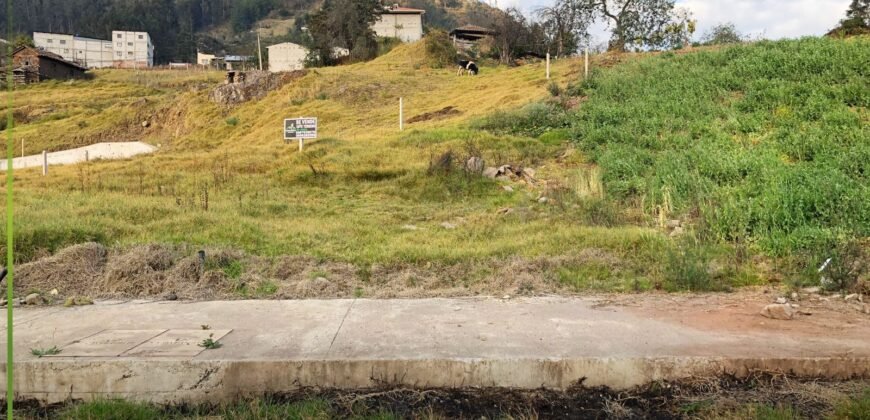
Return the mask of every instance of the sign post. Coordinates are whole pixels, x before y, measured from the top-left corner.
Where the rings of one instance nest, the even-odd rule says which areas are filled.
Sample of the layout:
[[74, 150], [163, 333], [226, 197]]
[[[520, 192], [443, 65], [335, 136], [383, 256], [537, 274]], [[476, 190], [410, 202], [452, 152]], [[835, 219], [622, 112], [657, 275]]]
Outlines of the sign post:
[[284, 119], [284, 138], [285, 142], [289, 142], [293, 140], [298, 140], [299, 144], [299, 151], [303, 152], [304, 142], [305, 139], [317, 139], [317, 125], [318, 121], [316, 117], [299, 117], [301, 118], [289, 119]]
[[549, 80], [550, 78], [550, 55], [549, 51], [546, 55], [546, 79]]

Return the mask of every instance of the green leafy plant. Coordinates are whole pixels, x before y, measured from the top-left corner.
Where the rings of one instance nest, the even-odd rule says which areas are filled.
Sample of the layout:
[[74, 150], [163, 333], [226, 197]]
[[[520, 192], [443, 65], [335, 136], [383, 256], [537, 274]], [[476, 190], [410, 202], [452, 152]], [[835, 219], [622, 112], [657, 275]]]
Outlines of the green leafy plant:
[[204, 339], [199, 345], [201, 347], [208, 350], [221, 348], [222, 344], [217, 341], [213, 339], [214, 334], [210, 334], [208, 338]]
[[52, 346], [51, 348], [46, 348], [42, 349], [38, 348], [31, 349], [31, 354], [40, 358], [47, 356], [56, 355], [61, 353], [61, 349], [56, 346]]

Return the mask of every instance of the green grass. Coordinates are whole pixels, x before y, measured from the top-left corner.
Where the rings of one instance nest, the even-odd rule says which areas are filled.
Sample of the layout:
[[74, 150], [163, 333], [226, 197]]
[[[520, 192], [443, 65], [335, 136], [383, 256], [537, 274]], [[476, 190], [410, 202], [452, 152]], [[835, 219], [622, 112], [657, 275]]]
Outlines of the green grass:
[[592, 78], [571, 88], [572, 94], [589, 98], [576, 110], [565, 111], [552, 104], [531, 105], [520, 111], [500, 113], [479, 122], [478, 126], [493, 131], [543, 137], [550, 130], [566, 131], [573, 141], [603, 172], [602, 180], [608, 196], [626, 205], [637, 205], [646, 215], [697, 218], [705, 236], [724, 242], [746, 241], [767, 254], [781, 256], [812, 248], [827, 249], [846, 238], [870, 236], [870, 93], [870, 76], [866, 64], [870, 59], [870, 37], [845, 41], [812, 38], [790, 41], [765, 42], [683, 54], [670, 53], [628, 62], [610, 70], [596, 70]]

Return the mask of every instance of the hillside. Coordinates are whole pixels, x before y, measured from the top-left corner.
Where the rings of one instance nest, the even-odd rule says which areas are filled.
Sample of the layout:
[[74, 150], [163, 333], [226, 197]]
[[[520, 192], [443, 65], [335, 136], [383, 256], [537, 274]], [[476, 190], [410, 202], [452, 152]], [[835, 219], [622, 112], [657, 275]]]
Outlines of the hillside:
[[[16, 132], [38, 151], [83, 144], [118, 135], [162, 145], [158, 154], [130, 160], [52, 168], [48, 178], [31, 169], [16, 172], [16, 234], [19, 259], [30, 261], [78, 243], [95, 241], [112, 249], [112, 259], [161, 257], [149, 266], [149, 287], [100, 289], [83, 280], [74, 286], [91, 294], [154, 295], [172, 288], [182, 296], [236, 296], [444, 296], [561, 293], [595, 290], [724, 290], [741, 285], [819, 280], [800, 273], [842, 243], [867, 240], [870, 210], [867, 178], [868, 134], [867, 39], [845, 41], [808, 39], [676, 54], [606, 55], [594, 57], [592, 80], [580, 83], [581, 61], [556, 61], [553, 86], [547, 84], [542, 63], [516, 67], [484, 67], [481, 76], [460, 78], [450, 69], [429, 69], [423, 62], [422, 44], [405, 45], [371, 62], [315, 70], [259, 101], [223, 109], [206, 99], [221, 75], [207, 72], [100, 71], [94, 80], [31, 86], [18, 92], [15, 114], [29, 116]], [[321, 136], [301, 153], [281, 140], [282, 118], [317, 115]], [[531, 175], [497, 181], [462, 170], [469, 157], [481, 157], [487, 165], [532, 168]], [[20, 288], [66, 288], [67, 275], [45, 275], [58, 261], [81, 260], [81, 248], [60, 253], [38, 279], [22, 277]], [[192, 278], [177, 271], [200, 247], [208, 250], [209, 259]], [[398, 132], [397, 98], [405, 97], [406, 131]], [[106, 121], [130, 121], [116, 134]], [[867, 273], [862, 270], [841, 276], [853, 280]], [[139, 244], [161, 244], [155, 247], [129, 249]]]
[[[13, 1], [13, 32], [30, 36], [35, 31], [69, 33], [104, 39], [115, 29], [142, 30], [149, 32], [155, 45], [155, 60], [162, 65], [170, 61], [193, 62], [197, 49], [214, 53], [253, 55], [256, 47], [255, 29], [263, 36], [266, 43], [299, 39], [306, 16], [323, 5], [321, 0], [42, 0], [42, 1]], [[477, 0], [390, 0], [387, 4], [397, 3], [426, 10], [424, 26], [447, 29], [466, 23], [487, 24], [499, 10]], [[0, 31], [7, 34], [6, 17], [0, 18]]]

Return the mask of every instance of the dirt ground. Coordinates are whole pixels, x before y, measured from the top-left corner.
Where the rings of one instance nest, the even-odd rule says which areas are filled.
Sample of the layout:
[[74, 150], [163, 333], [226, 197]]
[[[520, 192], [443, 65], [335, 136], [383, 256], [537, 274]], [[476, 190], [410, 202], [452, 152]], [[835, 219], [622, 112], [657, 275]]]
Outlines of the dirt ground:
[[[587, 388], [580, 384], [566, 391], [542, 390], [518, 390], [498, 388], [476, 389], [436, 389], [422, 390], [385, 388], [354, 391], [343, 391], [324, 389], [304, 389], [291, 394], [269, 396], [265, 398], [271, 405], [290, 404], [303, 401], [324, 400], [329, 404], [329, 415], [321, 416], [312, 413], [312, 418], [484, 419], [509, 418], [524, 419], [689, 419], [805, 418], [810, 419], [833, 418], [863, 418], [859, 412], [870, 397], [870, 381], [831, 382], [797, 379], [760, 373], [741, 380], [729, 377], [699, 379], [688, 382], [654, 383], [626, 391], [616, 391], [605, 388]], [[213, 415], [222, 419], [222, 407], [176, 406], [161, 408], [167, 418], [189, 418]], [[50, 418], [76, 402], [47, 407], [24, 403], [18, 405], [26, 418]], [[390, 413], [385, 416], [371, 413]]]

